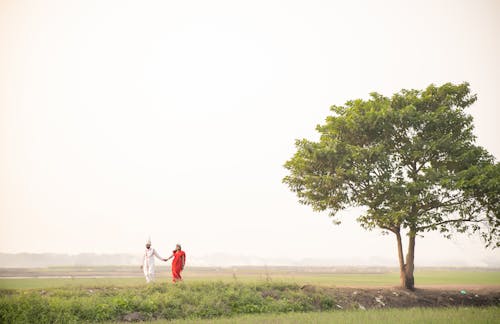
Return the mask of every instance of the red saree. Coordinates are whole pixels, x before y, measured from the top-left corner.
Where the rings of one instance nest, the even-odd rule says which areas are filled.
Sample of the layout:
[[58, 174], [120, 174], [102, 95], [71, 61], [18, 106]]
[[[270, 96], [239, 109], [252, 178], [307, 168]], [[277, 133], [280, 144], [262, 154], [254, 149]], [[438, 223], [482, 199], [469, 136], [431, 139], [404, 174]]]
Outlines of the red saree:
[[173, 282], [182, 281], [181, 272], [183, 270], [186, 258], [185, 253], [185, 252], [181, 250], [177, 251], [173, 251], [174, 258], [172, 262], [172, 272]]

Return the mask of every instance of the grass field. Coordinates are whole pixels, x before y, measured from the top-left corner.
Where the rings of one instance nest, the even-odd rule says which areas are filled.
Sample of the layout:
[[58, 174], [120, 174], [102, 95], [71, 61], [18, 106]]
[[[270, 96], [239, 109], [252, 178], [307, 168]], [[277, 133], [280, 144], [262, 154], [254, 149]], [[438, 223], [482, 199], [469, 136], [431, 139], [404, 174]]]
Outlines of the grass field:
[[[420, 270], [415, 273], [417, 287], [453, 287], [444, 300], [452, 296], [457, 306], [477, 305], [482, 306], [491, 305], [496, 307], [451, 309], [448, 302], [436, 303], [438, 296], [444, 296], [442, 291], [435, 291], [433, 295], [421, 295], [430, 291], [425, 289], [418, 295], [404, 299], [404, 293], [398, 292], [394, 298], [392, 287], [399, 285], [399, 275], [396, 271], [353, 273], [335, 273], [331, 271], [305, 269], [299, 270], [250, 268], [246, 269], [189, 270], [185, 272], [185, 283], [173, 285], [166, 272], [157, 273], [158, 280], [154, 284], [146, 285], [142, 277], [109, 277], [114, 271], [109, 272], [107, 277], [92, 278], [94, 274], [101, 276], [103, 272], [94, 272], [85, 278], [76, 278], [73, 274], [68, 278], [32, 278], [0, 279], [0, 323], [58, 323], [119, 321], [134, 313], [142, 320], [154, 320], [160, 318], [178, 323], [327, 323], [335, 322], [350, 323], [466, 323], [498, 323], [500, 299], [499, 293], [486, 298], [486, 290], [500, 291], [500, 271], [474, 271]], [[388, 307], [448, 306], [443, 309], [372, 309], [380, 306], [372, 301], [380, 294], [384, 294], [384, 300], [396, 299], [398, 303]], [[49, 269], [37, 272], [43, 276], [61, 272], [80, 273], [84, 270]], [[461, 296], [460, 287], [473, 288], [474, 293]], [[360, 301], [367, 307], [368, 311], [355, 311]], [[353, 300], [351, 288], [361, 292]], [[424, 303], [410, 304], [419, 298]], [[476, 292], [483, 297], [484, 303], [477, 298]], [[361, 299], [362, 292], [368, 294]], [[434, 304], [427, 304], [432, 299]]]
[[[297, 322], [344, 321], [352, 317], [352, 321], [383, 322], [385, 318], [391, 318], [398, 322], [402, 318], [420, 318], [424, 321], [435, 316], [428, 314], [429, 308], [423, 311], [417, 310], [413, 313], [402, 310], [387, 310], [387, 312], [378, 312], [379, 305], [373, 302], [374, 298], [384, 293], [383, 301], [388, 302], [397, 299], [397, 307], [407, 307], [416, 301], [423, 298], [428, 308], [428, 300], [438, 301], [429, 295], [409, 294], [399, 291], [399, 297], [393, 297], [391, 291], [372, 289], [371, 294], [365, 295], [366, 290], [360, 290], [354, 298], [351, 290], [344, 288], [339, 289], [310, 287], [303, 288], [295, 284], [275, 283], [270, 282], [252, 283], [200, 282], [187, 284], [165, 285], [160, 283], [130, 287], [120, 286], [98, 287], [72, 287], [37, 289], [0, 289], [0, 323], [73, 323], [82, 322], [91, 323], [132, 319], [147, 321], [159, 319], [169, 320], [186, 319], [199, 323], [201, 319], [227, 319], [231, 322], [240, 322], [241, 315], [255, 314], [268, 314], [263, 316], [242, 317], [241, 322], [247, 321], [260, 322], [277, 320], [278, 313], [294, 313], [281, 318], [283, 322]], [[498, 295], [486, 303], [474, 304], [496, 306], [478, 314], [486, 321], [498, 315]], [[463, 306], [479, 297], [465, 296], [456, 291], [446, 295], [446, 300], [451, 296]], [[453, 320], [457, 312], [449, 307], [435, 314], [444, 320]], [[351, 312], [361, 308], [364, 312]], [[360, 306], [360, 300], [366, 307]]]
[[195, 320], [154, 321], [153, 324], [190, 324], [194, 323], [205, 324], [230, 324], [234, 323], [243, 324], [256, 324], [305, 323], [318, 324], [341, 323], [345, 324], [370, 323], [447, 323], [461, 324], [498, 323], [500, 316], [500, 307], [472, 308], [465, 308], [428, 309], [430, 308], [396, 309], [380, 309], [367, 311], [357, 310], [347, 311], [298, 313], [245, 315], [231, 318]]
[[[294, 273], [241, 271], [235, 274], [229, 271], [224, 272], [186, 272], [184, 275], [186, 282], [211, 282], [215, 281], [230, 282], [242, 282], [246, 283], [257, 282], [275, 282], [294, 283], [300, 285], [311, 284], [325, 286], [397, 286], [399, 282], [399, 276], [398, 272], [376, 273], [360, 273], [342, 274], [314, 272], [307, 273], [303, 272]], [[0, 289], [21, 289], [81, 286], [93, 287], [108, 286], [116, 286], [125, 287], [143, 285], [145, 280], [141, 277], [125, 278], [108, 278], [30, 278], [0, 279]], [[500, 285], [500, 271], [438, 271], [424, 270], [415, 272], [416, 286], [441, 285]], [[167, 273], [158, 273], [156, 282], [165, 283], [171, 283]]]

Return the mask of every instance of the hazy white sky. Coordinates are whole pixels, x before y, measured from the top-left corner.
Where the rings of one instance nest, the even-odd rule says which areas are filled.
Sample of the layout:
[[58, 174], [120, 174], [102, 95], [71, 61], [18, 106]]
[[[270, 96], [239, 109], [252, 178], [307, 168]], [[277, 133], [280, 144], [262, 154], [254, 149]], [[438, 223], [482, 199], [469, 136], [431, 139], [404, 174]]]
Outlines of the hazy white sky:
[[[191, 255], [222, 253], [292, 258], [379, 257], [396, 257], [395, 238], [362, 230], [354, 221], [356, 210], [345, 211], [342, 226], [333, 226], [329, 218], [298, 204], [295, 196], [280, 182], [286, 172], [281, 165], [293, 154], [295, 138], [316, 138], [315, 128], [329, 113], [329, 107], [376, 91], [388, 95], [403, 88], [423, 88], [431, 83], [469, 81], [480, 99], [472, 108], [479, 143], [499, 158], [500, 28], [500, 1], [136, 1], [0, 0], [0, 252], [140, 252], [149, 234], [159, 251], [170, 249], [179, 241]], [[416, 264], [463, 257], [478, 265], [486, 258], [500, 259], [499, 251], [485, 251], [478, 240], [462, 236], [450, 241], [433, 234], [417, 241]]]

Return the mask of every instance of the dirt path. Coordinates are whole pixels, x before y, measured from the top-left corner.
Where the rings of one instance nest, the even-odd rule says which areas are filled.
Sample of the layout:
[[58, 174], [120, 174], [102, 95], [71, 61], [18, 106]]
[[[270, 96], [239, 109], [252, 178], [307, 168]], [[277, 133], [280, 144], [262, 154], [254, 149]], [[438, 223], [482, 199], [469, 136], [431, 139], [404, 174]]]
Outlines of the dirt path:
[[[444, 290], [453, 290], [460, 291], [462, 290], [478, 292], [500, 292], [500, 284], [496, 285], [465, 284], [440, 284], [438, 285], [419, 285], [416, 289], [431, 290], [437, 290], [441, 291]], [[371, 289], [394, 289], [396, 290], [401, 289], [397, 286], [389, 285], [352, 285], [335, 285], [335, 288], [345, 288]]]
[[447, 307], [470, 306], [500, 306], [500, 286], [492, 286], [462, 285], [458, 286], [450, 285], [427, 286], [410, 291], [395, 287], [381, 287], [377, 288], [371, 287], [339, 287], [331, 288], [306, 285], [301, 288], [307, 292], [322, 292], [332, 296], [337, 300], [337, 308], [345, 309], [362, 308], [360, 309], [375, 308], [397, 308], [420, 307]]

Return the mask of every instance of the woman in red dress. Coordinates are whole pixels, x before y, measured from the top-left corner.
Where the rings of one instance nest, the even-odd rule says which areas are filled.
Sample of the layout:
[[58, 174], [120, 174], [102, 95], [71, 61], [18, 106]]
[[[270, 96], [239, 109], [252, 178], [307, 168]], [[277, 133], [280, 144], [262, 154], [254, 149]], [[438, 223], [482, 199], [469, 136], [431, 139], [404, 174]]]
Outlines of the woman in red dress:
[[170, 257], [165, 260], [166, 261], [167, 261], [172, 258], [174, 258], [172, 262], [172, 272], [173, 282], [182, 281], [181, 272], [184, 268], [186, 257], [185, 252], [181, 250], [181, 245], [177, 244], [175, 249]]

